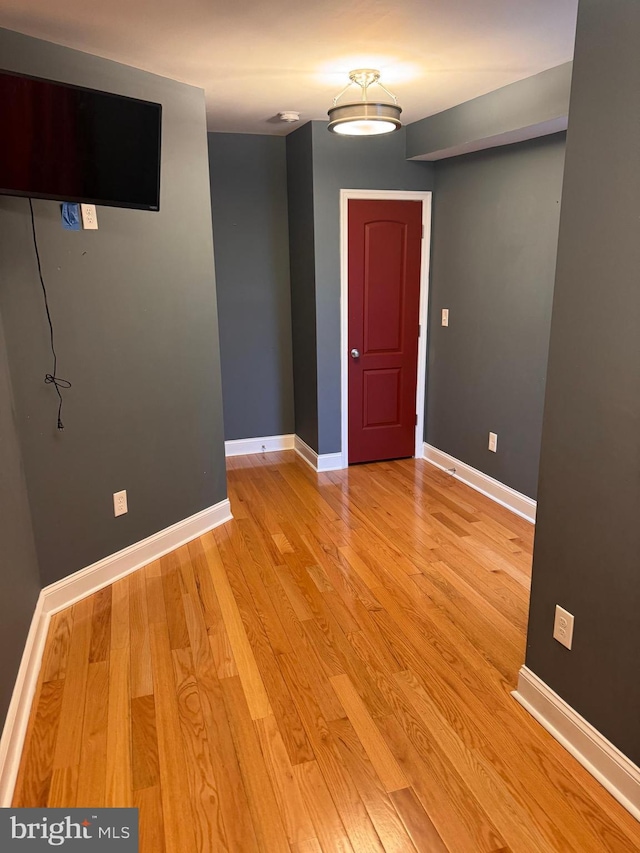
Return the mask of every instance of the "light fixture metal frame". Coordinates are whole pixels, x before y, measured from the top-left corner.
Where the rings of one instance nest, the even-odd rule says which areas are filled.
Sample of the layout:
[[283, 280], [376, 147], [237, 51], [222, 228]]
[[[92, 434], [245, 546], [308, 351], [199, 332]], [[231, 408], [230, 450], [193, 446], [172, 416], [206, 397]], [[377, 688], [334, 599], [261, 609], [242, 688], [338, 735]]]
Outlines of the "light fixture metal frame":
[[[328, 130], [335, 133], [338, 126], [358, 121], [384, 122], [390, 124], [395, 125], [390, 132], [400, 129], [402, 125], [399, 117], [402, 111], [399, 105], [397, 96], [387, 89], [380, 81], [380, 72], [375, 69], [355, 69], [349, 73], [350, 82], [333, 100], [333, 107], [328, 111], [329, 119]], [[392, 99], [393, 103], [367, 100], [368, 88], [372, 85], [377, 85]], [[362, 97], [360, 101], [338, 104], [339, 101], [354, 83], [362, 88]]]

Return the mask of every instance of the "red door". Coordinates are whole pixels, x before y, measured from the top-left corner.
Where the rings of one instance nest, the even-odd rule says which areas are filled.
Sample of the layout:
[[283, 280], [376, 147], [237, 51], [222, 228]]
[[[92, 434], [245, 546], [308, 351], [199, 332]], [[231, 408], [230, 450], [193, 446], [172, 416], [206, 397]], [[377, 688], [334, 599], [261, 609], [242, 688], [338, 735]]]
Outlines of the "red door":
[[348, 398], [348, 437], [349, 463], [414, 456], [415, 447], [417, 362], [419, 327], [420, 266], [422, 229], [422, 203], [418, 201], [348, 200], [348, 339], [349, 353]]

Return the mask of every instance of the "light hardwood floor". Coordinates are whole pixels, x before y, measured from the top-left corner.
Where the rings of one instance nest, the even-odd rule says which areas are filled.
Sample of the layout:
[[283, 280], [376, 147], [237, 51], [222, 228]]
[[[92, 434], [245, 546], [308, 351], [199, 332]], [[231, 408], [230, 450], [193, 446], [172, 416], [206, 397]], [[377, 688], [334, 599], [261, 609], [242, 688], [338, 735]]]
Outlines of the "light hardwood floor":
[[235, 520], [53, 617], [14, 800], [16, 806], [139, 806], [144, 853], [203, 853], [209, 851], [296, 853], [391, 851], [398, 853], [588, 853], [640, 850], [640, 826], [509, 696], [524, 658], [532, 526], [422, 461], [409, 460], [354, 467], [348, 471], [317, 476], [291, 452], [229, 459], [229, 489]]

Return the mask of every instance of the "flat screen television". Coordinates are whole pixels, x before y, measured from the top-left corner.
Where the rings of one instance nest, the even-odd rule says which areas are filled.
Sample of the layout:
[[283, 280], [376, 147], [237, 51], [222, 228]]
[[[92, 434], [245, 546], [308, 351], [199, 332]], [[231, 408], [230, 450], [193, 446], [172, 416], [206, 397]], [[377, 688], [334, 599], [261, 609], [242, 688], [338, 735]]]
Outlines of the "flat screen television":
[[159, 211], [161, 131], [162, 108], [159, 104], [0, 70], [0, 194]]

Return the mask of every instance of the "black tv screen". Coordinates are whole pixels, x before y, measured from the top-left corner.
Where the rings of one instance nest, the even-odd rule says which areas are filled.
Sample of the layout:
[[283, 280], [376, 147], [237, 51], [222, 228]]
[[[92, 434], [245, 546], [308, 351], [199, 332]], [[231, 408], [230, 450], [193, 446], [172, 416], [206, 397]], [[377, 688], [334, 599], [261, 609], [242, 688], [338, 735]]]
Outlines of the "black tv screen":
[[0, 193], [11, 195], [151, 210], [159, 210], [161, 119], [161, 105], [154, 103], [36, 78], [0, 71]]

